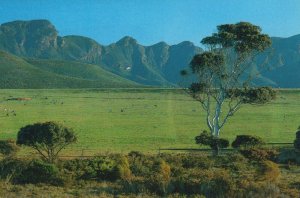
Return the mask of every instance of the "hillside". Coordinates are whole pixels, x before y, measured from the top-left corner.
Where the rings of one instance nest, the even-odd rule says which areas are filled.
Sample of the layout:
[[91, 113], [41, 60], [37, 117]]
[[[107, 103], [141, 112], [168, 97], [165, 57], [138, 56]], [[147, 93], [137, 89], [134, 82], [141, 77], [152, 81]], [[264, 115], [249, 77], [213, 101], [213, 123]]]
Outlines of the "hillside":
[[263, 73], [264, 76], [275, 81], [277, 87], [281, 87], [298, 88], [300, 87], [300, 35], [296, 35], [288, 38], [273, 38], [273, 51], [271, 55], [272, 57], [270, 70]]
[[[98, 74], [95, 70], [102, 73], [106, 70], [109, 74], [113, 73], [136, 83], [146, 85], [172, 87], [182, 80], [179, 74], [180, 71], [187, 66], [194, 55], [203, 51], [203, 50], [187, 40], [176, 45], [172, 45], [162, 42], [149, 46], [140, 45], [133, 37], [126, 36], [118, 41], [107, 46], [102, 45], [90, 38], [74, 35], [62, 37], [58, 35], [56, 28], [48, 20], [33, 20], [31, 21], [17, 21], [5, 23], [0, 26], [0, 49], [21, 57], [25, 57], [32, 64], [41, 70], [64, 76], [75, 78], [81, 78], [86, 75], [90, 77], [86, 80], [95, 80]], [[256, 82], [262, 85], [271, 85], [275, 87], [291, 88], [300, 87], [300, 45], [300, 35], [287, 38], [272, 38], [273, 42], [272, 48], [270, 51], [272, 56], [269, 60], [269, 70], [263, 72]], [[79, 64], [86, 63], [94, 65], [89, 67], [76, 65], [75, 62]], [[50, 60], [51, 64], [45, 60]], [[67, 61], [73, 61], [68, 64]], [[107, 75], [102, 75], [102, 78]]]
[[77, 63], [59, 61], [45, 60], [41, 61], [37, 60], [29, 60], [27, 61], [19, 57], [10, 54], [6, 52], [0, 51], [0, 88], [80, 88], [113, 87], [126, 87], [139, 86], [139, 85], [103, 70], [97, 66]]
[[170, 46], [163, 42], [150, 46], [142, 46], [133, 38], [126, 36], [117, 42], [107, 46], [103, 46], [92, 39], [85, 37], [75, 35], [62, 37], [58, 36], [57, 31], [53, 25], [48, 20], [34, 20], [32, 21], [16, 21], [3, 24], [0, 27], [0, 49], [4, 50], [13, 54], [24, 57], [43, 59], [52, 59], [84, 62], [97, 65], [105, 69], [128, 79], [145, 85], [164, 86], [174, 86], [178, 81], [179, 75], [179, 71], [188, 64], [193, 55], [202, 51], [199, 47], [195, 46], [190, 42], [183, 42], [177, 45]]

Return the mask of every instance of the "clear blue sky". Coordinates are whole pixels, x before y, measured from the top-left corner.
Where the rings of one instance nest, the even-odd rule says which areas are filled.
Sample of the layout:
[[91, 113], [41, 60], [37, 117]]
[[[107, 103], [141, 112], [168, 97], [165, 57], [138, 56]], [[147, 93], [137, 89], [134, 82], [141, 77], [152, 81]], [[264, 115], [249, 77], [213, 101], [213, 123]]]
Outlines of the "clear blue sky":
[[172, 44], [187, 40], [191, 41], [198, 45], [200, 40], [204, 37], [209, 35], [216, 30], [216, 25], [227, 23], [235, 23], [241, 21], [248, 21], [254, 24], [261, 26], [264, 32], [272, 36], [287, 37], [300, 33], [300, 0], [0, 0], [0, 23], [16, 20], [47, 19], [53, 23], [61, 36], [68, 35], [80, 35], [90, 37], [102, 44], [108, 44], [116, 41], [126, 35], [136, 38], [141, 44], [150, 45], [162, 41]]

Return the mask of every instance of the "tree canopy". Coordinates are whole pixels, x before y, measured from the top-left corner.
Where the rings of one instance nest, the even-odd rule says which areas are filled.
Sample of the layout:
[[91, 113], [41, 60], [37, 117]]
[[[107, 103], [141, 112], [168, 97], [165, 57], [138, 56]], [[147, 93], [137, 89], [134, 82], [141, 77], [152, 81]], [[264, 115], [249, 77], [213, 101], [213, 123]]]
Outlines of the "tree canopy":
[[68, 145], [72, 143], [76, 142], [77, 139], [72, 129], [66, 127], [58, 123], [54, 122], [47, 122], [43, 123], [37, 123], [30, 125], [28, 125], [20, 129], [18, 133], [17, 140], [17, 145], [24, 145], [29, 146], [36, 150], [43, 158], [45, 160], [49, 162], [53, 162], [57, 157], [59, 152], [63, 149]]
[[[206, 123], [212, 135], [218, 137], [221, 129], [227, 122], [228, 118], [234, 115], [241, 105], [247, 103], [263, 104], [271, 100], [275, 99], [276, 92], [270, 88], [266, 87], [256, 88], [253, 84], [253, 79], [259, 75], [258, 69], [254, 70], [254, 61], [257, 56], [271, 45], [271, 38], [266, 34], [262, 34], [260, 27], [247, 22], [240, 22], [235, 24], [227, 24], [217, 26], [217, 32], [209, 36], [202, 39], [201, 43], [207, 47], [206, 51], [193, 57], [190, 63], [190, 72], [195, 80], [190, 86], [188, 90], [189, 94], [195, 99], [200, 102], [203, 108], [206, 112]], [[181, 71], [181, 75], [188, 75], [187, 71]], [[265, 66], [262, 63], [261, 67]], [[228, 107], [224, 108], [225, 104]]]

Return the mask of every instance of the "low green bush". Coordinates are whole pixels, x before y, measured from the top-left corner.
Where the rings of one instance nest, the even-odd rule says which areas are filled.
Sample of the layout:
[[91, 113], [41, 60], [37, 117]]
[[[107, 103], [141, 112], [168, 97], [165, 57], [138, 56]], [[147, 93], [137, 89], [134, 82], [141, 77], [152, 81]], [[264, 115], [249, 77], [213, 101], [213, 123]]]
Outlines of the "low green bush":
[[65, 161], [62, 165], [66, 172], [74, 175], [75, 179], [80, 180], [80, 179], [87, 180], [99, 180], [114, 181], [118, 179], [126, 179], [130, 177], [131, 173], [129, 164], [128, 160], [125, 156], [119, 155], [109, 155], [105, 156], [96, 156], [90, 159], [78, 159]]
[[223, 138], [215, 137], [210, 134], [205, 130], [200, 134], [200, 135], [195, 137], [195, 140], [196, 144], [204, 145], [209, 146], [210, 146], [214, 153], [212, 154], [217, 155], [219, 154], [219, 149], [227, 148], [229, 146], [229, 142], [228, 140]]
[[26, 169], [28, 162], [23, 160], [18, 159], [8, 157], [10, 158], [5, 158], [1, 161], [0, 162], [0, 179], [4, 179], [10, 181], [12, 181], [20, 175], [24, 169]]
[[293, 150], [289, 149], [285, 149], [287, 150], [282, 150], [279, 155], [278, 157], [278, 161], [279, 163], [288, 164], [296, 164], [300, 165], [300, 156], [299, 152], [295, 151], [297, 150], [291, 149]]
[[14, 180], [15, 183], [25, 184], [32, 183], [30, 184], [44, 183], [56, 185], [61, 185], [63, 181], [62, 180], [59, 176], [59, 169], [53, 164], [47, 163], [43, 161], [39, 160], [33, 160], [28, 164], [26, 168], [21, 171], [21, 172]]
[[296, 133], [296, 139], [294, 140], [294, 144], [295, 150], [296, 148], [299, 152], [300, 150], [300, 127], [299, 125], [299, 129]]
[[235, 148], [243, 148], [247, 149], [261, 146], [265, 144], [265, 143], [261, 138], [257, 136], [247, 135], [238, 135], [234, 141], [232, 143], [232, 147]]

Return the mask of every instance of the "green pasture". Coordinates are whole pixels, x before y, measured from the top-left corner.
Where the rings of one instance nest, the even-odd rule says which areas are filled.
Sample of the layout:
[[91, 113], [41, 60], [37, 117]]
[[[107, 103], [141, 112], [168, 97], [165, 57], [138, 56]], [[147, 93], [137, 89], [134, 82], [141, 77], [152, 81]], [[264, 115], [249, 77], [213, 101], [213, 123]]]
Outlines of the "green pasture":
[[[154, 152], [161, 148], [197, 148], [194, 142], [194, 138], [201, 130], [206, 129], [204, 114], [199, 103], [193, 100], [181, 91], [172, 89], [79, 89], [57, 90], [53, 89], [43, 90], [27, 90], [0, 90], [0, 139], [15, 138], [20, 127], [36, 122], [53, 121], [58, 121], [74, 129], [78, 136], [78, 143], [73, 145], [65, 152], [75, 154], [87, 153], [114, 152], [127, 152], [133, 150], [139, 150], [145, 152]], [[300, 90], [280, 90], [276, 101], [266, 105], [244, 105], [223, 129], [221, 136], [232, 140], [237, 134], [251, 134], [260, 136], [268, 142], [292, 142], [295, 138], [295, 131], [300, 124]], [[32, 98], [26, 101], [7, 100], [8, 98]]]

